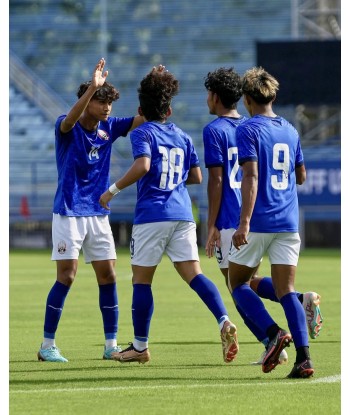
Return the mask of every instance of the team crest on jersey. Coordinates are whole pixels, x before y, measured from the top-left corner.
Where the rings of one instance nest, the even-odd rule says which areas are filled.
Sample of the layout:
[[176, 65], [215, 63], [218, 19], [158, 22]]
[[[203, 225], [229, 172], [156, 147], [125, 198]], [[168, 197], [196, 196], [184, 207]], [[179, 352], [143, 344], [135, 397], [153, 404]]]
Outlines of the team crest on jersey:
[[61, 241], [58, 243], [57, 250], [58, 253], [63, 255], [66, 251], [67, 249], [65, 241]]
[[98, 137], [105, 141], [108, 141], [109, 139], [109, 135], [106, 131], [99, 129], [98, 128], [97, 135]]

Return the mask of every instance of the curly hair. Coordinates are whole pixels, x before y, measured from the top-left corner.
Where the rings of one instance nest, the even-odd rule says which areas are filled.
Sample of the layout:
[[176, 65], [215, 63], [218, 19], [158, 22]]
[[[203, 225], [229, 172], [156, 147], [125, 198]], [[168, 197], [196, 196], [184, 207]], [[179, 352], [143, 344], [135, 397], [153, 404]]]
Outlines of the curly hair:
[[233, 67], [229, 68], [225, 68], [221, 67], [207, 74], [204, 84], [207, 90], [217, 94], [225, 108], [234, 109], [237, 107], [237, 104], [243, 93], [242, 90], [242, 82], [241, 78], [237, 72], [235, 71]]
[[267, 104], [275, 99], [277, 92], [279, 88], [279, 82], [271, 75], [265, 70], [261, 67], [253, 67], [245, 72], [243, 79], [243, 93], [250, 96], [256, 103], [261, 104]]
[[[119, 91], [111, 84], [106, 81], [105, 82], [102, 86], [97, 89], [92, 98], [93, 99], [103, 102], [111, 102], [115, 101], [119, 99]], [[86, 91], [90, 85], [92, 81], [86, 81], [80, 85], [77, 91], [77, 97], [80, 98]]]
[[138, 90], [140, 106], [143, 114], [148, 121], [164, 121], [167, 117], [167, 112], [171, 104], [171, 100], [179, 92], [179, 82], [170, 71], [157, 72], [154, 67], [141, 81]]

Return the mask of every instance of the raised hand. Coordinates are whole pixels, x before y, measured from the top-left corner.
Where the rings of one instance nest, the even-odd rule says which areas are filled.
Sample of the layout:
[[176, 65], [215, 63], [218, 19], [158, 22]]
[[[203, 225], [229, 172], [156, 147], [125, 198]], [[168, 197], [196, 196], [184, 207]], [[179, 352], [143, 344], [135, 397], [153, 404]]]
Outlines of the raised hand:
[[99, 87], [103, 85], [108, 75], [108, 70], [104, 72], [103, 72], [105, 64], [105, 61], [102, 57], [96, 66], [95, 69], [93, 73], [92, 80], [92, 85], [96, 87]]
[[151, 71], [151, 72], [155, 72], [160, 73], [167, 72], [167, 69], [166, 71], [165, 66], [161, 65], [156, 66], [158, 67], [153, 67]]

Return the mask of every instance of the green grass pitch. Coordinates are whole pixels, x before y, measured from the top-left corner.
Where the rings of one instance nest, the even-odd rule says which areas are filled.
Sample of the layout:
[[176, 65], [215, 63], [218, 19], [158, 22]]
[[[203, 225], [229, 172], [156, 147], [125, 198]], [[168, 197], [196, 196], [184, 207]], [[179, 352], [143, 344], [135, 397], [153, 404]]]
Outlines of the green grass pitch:
[[[333, 415], [341, 413], [341, 387], [340, 250], [307, 250], [301, 253], [297, 274], [296, 287], [299, 291], [316, 291], [322, 295], [321, 308], [325, 323], [318, 339], [310, 340], [310, 349], [316, 372], [314, 378], [303, 380], [286, 379], [294, 361], [295, 353], [294, 346], [288, 347], [289, 363], [278, 367], [269, 374], [264, 374], [259, 366], [250, 365], [264, 350], [243, 323], [234, 306], [214, 258], [208, 259], [201, 250], [201, 264], [204, 273], [216, 283], [222, 295], [232, 321], [237, 325], [240, 350], [237, 359], [231, 364], [223, 363], [218, 326], [214, 318], [197, 296], [176, 273], [169, 259], [165, 257], [157, 270], [153, 284], [155, 308], [151, 325], [149, 342], [151, 361], [144, 365], [133, 363], [125, 364], [102, 360], [104, 341], [101, 316], [98, 304], [98, 290], [92, 267], [85, 264], [81, 256], [76, 280], [67, 298], [55, 341], [69, 363], [38, 362], [36, 354], [42, 340], [44, 311], [47, 294], [55, 279], [55, 263], [50, 261], [50, 251], [11, 251], [9, 259], [9, 407], [11, 415], [56, 415], [104, 414], [133, 415], [182, 414], [187, 415], [220, 414], [249, 415], [298, 414]], [[124, 347], [133, 339], [131, 312], [132, 284], [128, 250], [118, 249], [117, 271], [119, 308], [119, 323], [118, 344]], [[282, 306], [264, 300], [268, 310], [282, 327], [287, 328]], [[269, 263], [266, 257], [261, 266], [261, 275], [269, 275]]]

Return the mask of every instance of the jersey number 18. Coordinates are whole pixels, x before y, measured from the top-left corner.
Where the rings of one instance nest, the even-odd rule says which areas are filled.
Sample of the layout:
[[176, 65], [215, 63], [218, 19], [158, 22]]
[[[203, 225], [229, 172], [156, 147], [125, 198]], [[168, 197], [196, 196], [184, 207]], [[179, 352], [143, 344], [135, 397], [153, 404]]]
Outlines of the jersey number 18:
[[[168, 184], [168, 188], [171, 190], [175, 188], [182, 180], [182, 175], [184, 159], [184, 153], [183, 149], [179, 148], [172, 148], [168, 151], [167, 147], [159, 146], [159, 151], [162, 155], [162, 170], [159, 188], [165, 189], [167, 185], [167, 179], [169, 176]], [[177, 173], [178, 177], [176, 184], [174, 181], [175, 173]]]

